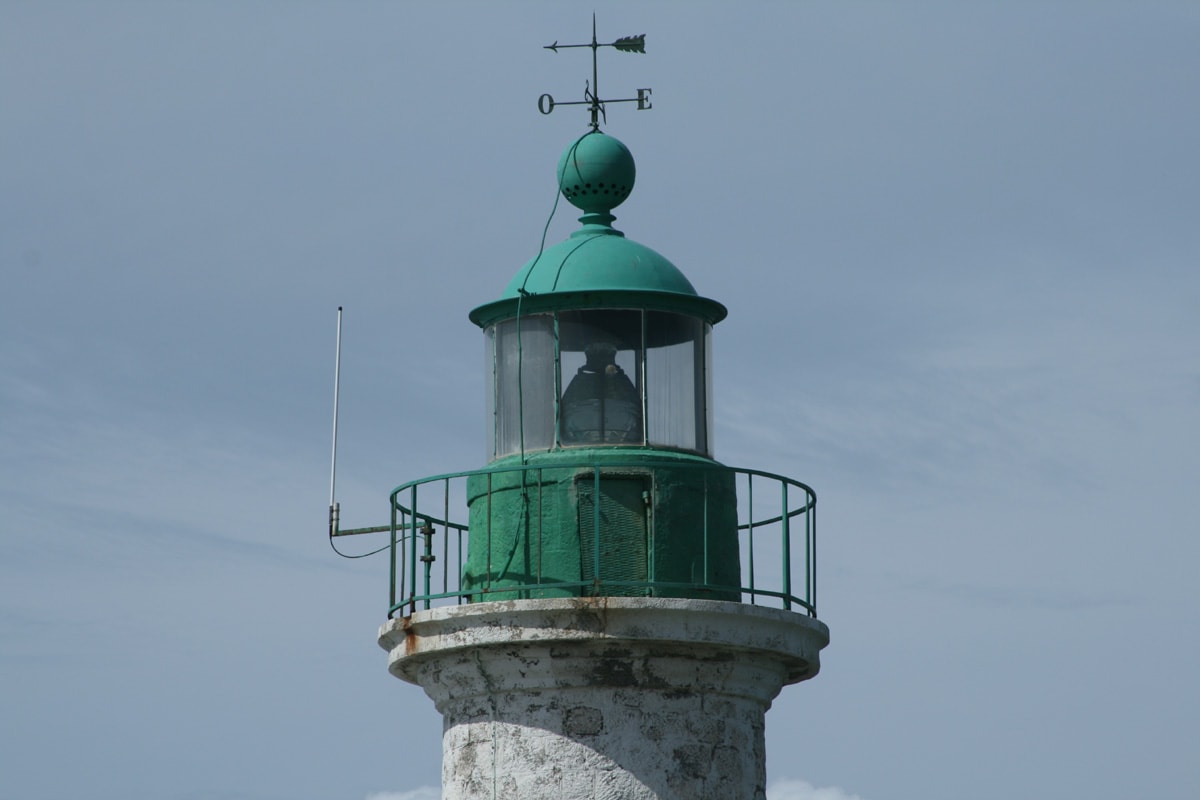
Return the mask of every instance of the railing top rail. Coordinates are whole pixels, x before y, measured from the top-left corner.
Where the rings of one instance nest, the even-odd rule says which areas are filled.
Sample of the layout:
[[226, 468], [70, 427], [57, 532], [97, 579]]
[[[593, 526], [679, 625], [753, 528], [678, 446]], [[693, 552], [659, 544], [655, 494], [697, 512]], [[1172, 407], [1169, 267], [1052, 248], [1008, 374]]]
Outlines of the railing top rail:
[[400, 493], [412, 488], [439, 481], [458, 479], [472, 476], [547, 469], [606, 469], [659, 468], [725, 471], [773, 480], [801, 489], [815, 500], [816, 491], [803, 482], [781, 475], [761, 470], [710, 463], [687, 461], [650, 461], [639, 459], [598, 460], [582, 458], [570, 461], [557, 461], [551, 464], [510, 464], [435, 475], [407, 482], [398, 486], [391, 492], [390, 497], [393, 504]]

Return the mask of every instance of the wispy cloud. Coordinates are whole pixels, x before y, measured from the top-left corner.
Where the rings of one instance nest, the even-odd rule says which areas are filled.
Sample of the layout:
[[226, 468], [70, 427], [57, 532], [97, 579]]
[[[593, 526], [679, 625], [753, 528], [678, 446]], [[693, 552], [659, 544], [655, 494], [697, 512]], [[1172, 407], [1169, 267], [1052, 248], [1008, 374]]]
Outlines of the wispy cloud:
[[784, 779], [771, 783], [768, 787], [766, 792], [768, 800], [864, 800], [858, 795], [852, 794], [839, 787], [816, 787], [804, 780]]
[[374, 793], [367, 795], [365, 800], [440, 800], [440, 790], [433, 787], [424, 786], [413, 790], [394, 792], [384, 792]]

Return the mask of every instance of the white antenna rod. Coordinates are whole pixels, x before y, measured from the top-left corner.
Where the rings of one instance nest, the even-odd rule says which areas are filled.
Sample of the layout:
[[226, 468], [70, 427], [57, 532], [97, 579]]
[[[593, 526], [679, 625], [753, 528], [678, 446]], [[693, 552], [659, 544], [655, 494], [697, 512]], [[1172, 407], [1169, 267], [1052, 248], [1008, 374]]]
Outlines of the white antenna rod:
[[329, 524], [331, 537], [337, 531], [339, 520], [339, 505], [335, 501], [338, 418], [338, 408], [340, 373], [340, 354], [342, 323], [342, 307], [338, 306], [335, 366], [333, 424], [331, 465], [330, 510]]

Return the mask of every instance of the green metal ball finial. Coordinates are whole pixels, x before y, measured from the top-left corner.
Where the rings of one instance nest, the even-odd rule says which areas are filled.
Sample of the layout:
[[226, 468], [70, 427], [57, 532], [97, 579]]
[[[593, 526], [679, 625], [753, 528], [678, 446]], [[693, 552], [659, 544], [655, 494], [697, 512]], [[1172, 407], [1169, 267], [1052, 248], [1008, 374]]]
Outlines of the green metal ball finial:
[[606, 215], [625, 200], [632, 190], [636, 175], [634, 159], [627, 147], [614, 137], [596, 131], [582, 137], [565, 150], [559, 160], [557, 171], [559, 189], [570, 203], [588, 214]]

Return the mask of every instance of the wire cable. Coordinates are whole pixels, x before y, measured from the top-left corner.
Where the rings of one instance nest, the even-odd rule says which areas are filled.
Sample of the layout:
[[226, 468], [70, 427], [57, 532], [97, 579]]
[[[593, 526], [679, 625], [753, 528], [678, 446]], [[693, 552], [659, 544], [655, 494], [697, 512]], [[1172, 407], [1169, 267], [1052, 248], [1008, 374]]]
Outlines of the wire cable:
[[387, 550], [391, 547], [390, 543], [380, 548], [359, 555], [355, 555], [344, 553], [338, 549], [334, 543], [334, 537], [330, 534], [329, 541], [331, 549], [341, 557], [349, 559], [355, 559], [364, 558]]

